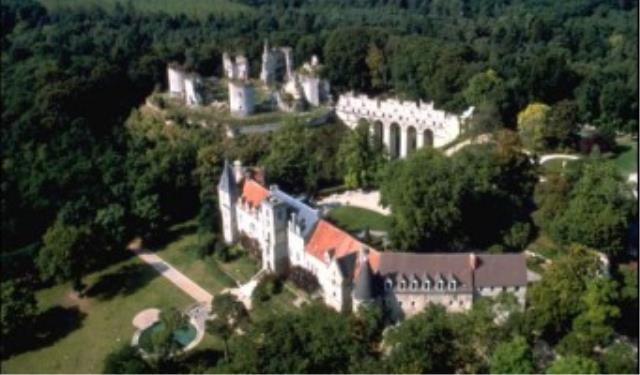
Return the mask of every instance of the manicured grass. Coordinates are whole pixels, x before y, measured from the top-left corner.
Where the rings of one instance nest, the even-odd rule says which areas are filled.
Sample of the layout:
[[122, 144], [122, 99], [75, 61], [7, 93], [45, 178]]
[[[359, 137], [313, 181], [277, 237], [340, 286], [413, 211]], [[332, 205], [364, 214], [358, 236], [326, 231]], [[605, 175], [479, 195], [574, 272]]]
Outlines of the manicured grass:
[[[559, 173], [569, 166], [569, 164], [573, 162], [572, 160], [560, 159], [552, 159], [541, 165], [541, 167], [544, 173]], [[565, 168], [563, 168], [563, 163], [567, 163], [565, 164]]]
[[616, 165], [621, 173], [626, 177], [631, 173], [636, 173], [638, 168], [637, 162], [638, 154], [638, 150], [637, 143], [633, 141], [628, 141], [620, 144], [621, 152], [616, 155], [614, 159]]
[[258, 321], [274, 314], [278, 315], [287, 312], [295, 311], [297, 309], [292, 302], [297, 298], [292, 292], [283, 287], [282, 291], [278, 294], [274, 295], [267, 301], [254, 305], [250, 313], [252, 319]]
[[162, 249], [155, 253], [202, 287], [210, 293], [214, 295], [229, 287], [236, 287], [234, 280], [225, 274], [220, 268], [217, 261], [210, 257], [203, 259], [199, 259], [195, 253], [194, 248], [198, 240], [198, 235], [194, 233], [190, 233], [182, 236]]
[[160, 308], [174, 307], [183, 309], [194, 303], [194, 301], [150, 267], [136, 258], [132, 258], [86, 277], [84, 281], [88, 286], [87, 297], [79, 301], [79, 307], [75, 307], [77, 301], [69, 296], [71, 289], [69, 284], [59, 285], [37, 292], [42, 324], [35, 324], [40, 337], [30, 340], [30, 350], [15, 355], [2, 363], [2, 373], [101, 373], [104, 357], [122, 344], [129, 343], [135, 330], [132, 320], [137, 313], [144, 309], [153, 307]]
[[[189, 16], [201, 17], [205, 17], [209, 14], [234, 17], [253, 14], [254, 10], [251, 7], [236, 1], [226, 0], [137, 0], [131, 2], [136, 10], [146, 13], [157, 13], [162, 12], [170, 14], [185, 14]], [[89, 8], [94, 6], [98, 6], [108, 10], [112, 10], [117, 2], [126, 3], [122, 1], [114, 0], [39, 0], [47, 9], [55, 11], [70, 8]]]
[[330, 210], [328, 218], [341, 228], [350, 231], [361, 231], [368, 227], [370, 230], [381, 231], [388, 231], [390, 226], [390, 219], [389, 217], [373, 211], [358, 207], [348, 206], [343, 206]]
[[230, 276], [237, 281], [241, 283], [245, 283], [260, 270], [256, 262], [248, 256], [244, 250], [241, 250], [242, 252], [239, 257], [228, 262], [222, 262], [218, 261], [218, 266], [223, 270]]

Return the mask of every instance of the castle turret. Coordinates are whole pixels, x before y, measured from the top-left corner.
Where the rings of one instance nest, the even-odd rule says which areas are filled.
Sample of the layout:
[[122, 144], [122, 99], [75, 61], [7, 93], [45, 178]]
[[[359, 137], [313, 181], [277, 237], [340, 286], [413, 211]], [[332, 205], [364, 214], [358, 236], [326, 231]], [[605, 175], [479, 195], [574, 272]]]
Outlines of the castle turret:
[[184, 79], [184, 95], [186, 104], [190, 106], [198, 106], [203, 104], [203, 86], [201, 78], [196, 74], [188, 74]]
[[266, 39], [265, 42], [262, 57], [262, 64], [261, 69], [260, 78], [265, 84], [269, 84], [274, 81], [275, 69], [275, 59], [269, 48], [268, 42]]
[[222, 216], [222, 224], [223, 234], [225, 242], [229, 244], [235, 242], [237, 238], [237, 227], [236, 208], [235, 203], [238, 197], [238, 185], [235, 178], [233, 169], [232, 169], [227, 160], [225, 161], [220, 180], [218, 184], [218, 189], [219, 205]]
[[372, 272], [369, 261], [369, 251], [367, 247], [363, 247], [360, 251], [359, 256], [359, 261], [360, 267], [354, 284], [353, 295], [353, 310], [356, 311], [360, 305], [368, 303], [373, 301], [374, 297], [372, 274]]

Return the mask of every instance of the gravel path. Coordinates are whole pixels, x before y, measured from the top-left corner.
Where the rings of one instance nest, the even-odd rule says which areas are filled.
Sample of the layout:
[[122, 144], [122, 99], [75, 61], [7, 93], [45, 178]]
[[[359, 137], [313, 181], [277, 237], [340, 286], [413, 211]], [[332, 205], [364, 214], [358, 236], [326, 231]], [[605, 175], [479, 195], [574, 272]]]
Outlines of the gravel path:
[[212, 295], [164, 260], [152, 252], [140, 248], [130, 247], [129, 249], [135, 253], [136, 253], [139, 258], [150, 265], [171, 282], [195, 300], [200, 303], [210, 306], [213, 299]]

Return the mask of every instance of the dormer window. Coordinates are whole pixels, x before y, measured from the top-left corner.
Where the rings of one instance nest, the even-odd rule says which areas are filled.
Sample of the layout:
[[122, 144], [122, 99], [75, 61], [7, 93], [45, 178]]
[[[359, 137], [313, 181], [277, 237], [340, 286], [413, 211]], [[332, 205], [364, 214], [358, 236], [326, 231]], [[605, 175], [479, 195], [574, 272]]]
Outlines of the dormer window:
[[428, 278], [427, 277], [424, 281], [424, 289], [428, 291], [431, 290], [431, 280]]
[[457, 280], [453, 279], [452, 278], [449, 282], [448, 287], [449, 290], [451, 290], [455, 291], [457, 288]]
[[400, 284], [399, 289], [402, 290], [406, 289], [406, 279], [405, 281], [404, 279], [400, 281]]
[[442, 290], [444, 289], [444, 281], [443, 279], [439, 279], [437, 283], [437, 290], [441, 291]]
[[413, 290], [417, 290], [419, 287], [419, 281], [414, 279], [411, 284], [411, 289]]

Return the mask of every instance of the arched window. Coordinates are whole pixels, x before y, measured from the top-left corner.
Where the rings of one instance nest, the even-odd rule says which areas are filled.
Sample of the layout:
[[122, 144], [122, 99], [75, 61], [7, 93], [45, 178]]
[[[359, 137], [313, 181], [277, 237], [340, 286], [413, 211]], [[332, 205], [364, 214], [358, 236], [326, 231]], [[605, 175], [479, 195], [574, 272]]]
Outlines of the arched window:
[[424, 282], [423, 286], [424, 284], [424, 289], [428, 291], [431, 290], [431, 281], [428, 277], [427, 280], [426, 278]]
[[413, 280], [411, 284], [411, 289], [413, 290], [417, 290], [419, 287], [419, 281], [417, 280]]
[[437, 283], [437, 290], [439, 290], [440, 291], [444, 289], [444, 280], [440, 279], [439, 279]]
[[403, 290], [406, 288], [406, 282], [405, 280], [401, 280], [400, 284], [400, 288], [398, 289]]

